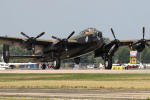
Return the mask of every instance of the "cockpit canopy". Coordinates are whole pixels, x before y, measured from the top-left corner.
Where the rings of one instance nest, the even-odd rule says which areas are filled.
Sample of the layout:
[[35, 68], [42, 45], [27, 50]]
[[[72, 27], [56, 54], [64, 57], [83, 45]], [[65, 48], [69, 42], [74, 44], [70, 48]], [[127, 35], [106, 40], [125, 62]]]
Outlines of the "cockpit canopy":
[[83, 36], [89, 34], [93, 34], [93, 36], [103, 37], [102, 36], [102, 32], [98, 30], [95, 28], [88, 28], [84, 30], [79, 33], [79, 34]]

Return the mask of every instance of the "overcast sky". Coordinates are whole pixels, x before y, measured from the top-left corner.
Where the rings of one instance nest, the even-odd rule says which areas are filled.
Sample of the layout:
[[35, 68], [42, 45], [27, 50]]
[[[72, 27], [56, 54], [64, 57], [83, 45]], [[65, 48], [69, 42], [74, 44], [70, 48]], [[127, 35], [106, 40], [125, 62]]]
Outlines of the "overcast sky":
[[44, 31], [46, 32], [46, 35], [41, 38], [44, 39], [51, 39], [50, 35], [54, 35], [57, 36], [61, 38], [67, 37], [75, 28], [76, 31], [76, 35], [81, 31], [89, 27], [94, 27], [101, 31], [102, 31], [104, 36], [113, 39], [109, 27], [112, 26], [116, 34], [117, 38], [122, 40], [135, 39], [140, 39], [142, 36], [142, 26], [145, 25], [146, 27], [146, 38], [150, 38], [150, 0], [0, 0], [0, 34], [3, 35], [12, 36], [16, 36], [23, 37], [19, 34], [20, 30], [31, 36], [35, 36]]

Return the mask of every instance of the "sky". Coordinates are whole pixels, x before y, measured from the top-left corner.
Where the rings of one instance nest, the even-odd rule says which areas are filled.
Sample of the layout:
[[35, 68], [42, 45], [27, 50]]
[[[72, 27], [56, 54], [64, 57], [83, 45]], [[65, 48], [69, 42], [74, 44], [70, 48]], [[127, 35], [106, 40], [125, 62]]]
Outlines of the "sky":
[[110, 30], [110, 26], [112, 26], [116, 35], [117, 39], [122, 40], [137, 39], [141, 39], [142, 37], [142, 26], [144, 25], [146, 28], [146, 34], [145, 38], [150, 39], [150, 0], [0, 0], [0, 35], [3, 36], [24, 37], [18, 33], [22, 31], [30, 36], [36, 36], [40, 33], [42, 32], [46, 32], [46, 34], [45, 35], [41, 37], [41, 39], [45, 39], [52, 40], [51, 35], [58, 36], [56, 37], [64, 38], [68, 36], [73, 30], [76, 30], [75, 36], [76, 35], [81, 31], [87, 28], [92, 27], [93, 27], [103, 32], [103, 36], [108, 38], [113, 39], [113, 37]]

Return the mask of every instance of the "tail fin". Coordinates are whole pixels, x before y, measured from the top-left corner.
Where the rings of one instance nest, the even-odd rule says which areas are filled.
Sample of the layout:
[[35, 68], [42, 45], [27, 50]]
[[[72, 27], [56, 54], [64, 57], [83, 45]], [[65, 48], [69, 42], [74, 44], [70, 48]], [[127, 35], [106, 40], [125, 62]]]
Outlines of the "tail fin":
[[9, 45], [3, 45], [3, 59], [5, 63], [8, 63], [9, 61], [9, 55], [10, 57], [9, 50]]

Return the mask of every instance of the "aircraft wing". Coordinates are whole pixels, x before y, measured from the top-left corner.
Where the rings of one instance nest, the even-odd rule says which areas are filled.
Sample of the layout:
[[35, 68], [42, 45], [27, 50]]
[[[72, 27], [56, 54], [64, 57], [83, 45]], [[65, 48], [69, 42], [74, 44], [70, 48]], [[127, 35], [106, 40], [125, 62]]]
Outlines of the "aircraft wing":
[[[25, 38], [20, 38], [12, 37], [8, 37], [0, 36], [0, 44], [4, 44], [12, 46], [14, 46], [24, 49], [26, 49], [26, 43], [27, 39]], [[55, 41], [49, 40], [38, 40], [38, 38], [34, 44], [35, 44], [35, 49], [38, 50], [43, 50], [41, 49], [45, 48], [45, 46], [50, 45]]]
[[[36, 39], [35, 43], [34, 41], [35, 48], [35, 52], [38, 53], [44, 50], [46, 50], [44, 49], [50, 46], [52, 46], [52, 48], [57, 50], [59, 48], [63, 49], [61, 50], [65, 49], [63, 45], [62, 47], [62, 42], [61, 42], [57, 40], [44, 40]], [[27, 47], [30, 47], [32, 47], [30, 46], [32, 45], [28, 46], [27, 41], [29, 40], [25, 38], [9, 37], [0, 36], [0, 44], [4, 45], [2, 44], [13, 46], [18, 47], [22, 49], [27, 49]], [[67, 47], [69, 47], [76, 46], [78, 43], [76, 40], [72, 39], [68, 39]], [[13, 57], [16, 58], [18, 57]]]
[[120, 42], [120, 46], [129, 46], [133, 44], [135, 42], [137, 42], [137, 40], [119, 40]]
[[119, 47], [123, 47], [127, 46], [132, 50], [138, 50], [136, 51], [140, 52], [146, 47], [144, 46], [149, 46], [150, 48], [150, 40], [148, 39], [134, 40], [120, 40], [114, 39], [116, 40], [111, 41], [104, 46], [105, 52], [107, 52], [109, 54], [114, 54], [115, 50], [116, 52]]
[[31, 59], [29, 60], [41, 59], [42, 57], [43, 56], [37, 55], [29, 55], [17, 56], [16, 55], [14, 56], [10, 55], [12, 56], [9, 56], [9, 59]]
[[24, 58], [30, 59], [28, 58], [32, 59], [35, 59], [42, 58], [42, 56], [35, 55], [31, 56], [29, 55], [25, 55], [23, 56], [10, 56], [10, 58], [21, 59], [26, 59]]
[[[120, 40], [120, 46], [129, 46], [133, 44], [133, 43], [137, 43], [141, 41], [142, 40]], [[147, 40], [145, 39], [146, 42], [144, 43], [148, 46], [150, 46], [150, 40]]]

